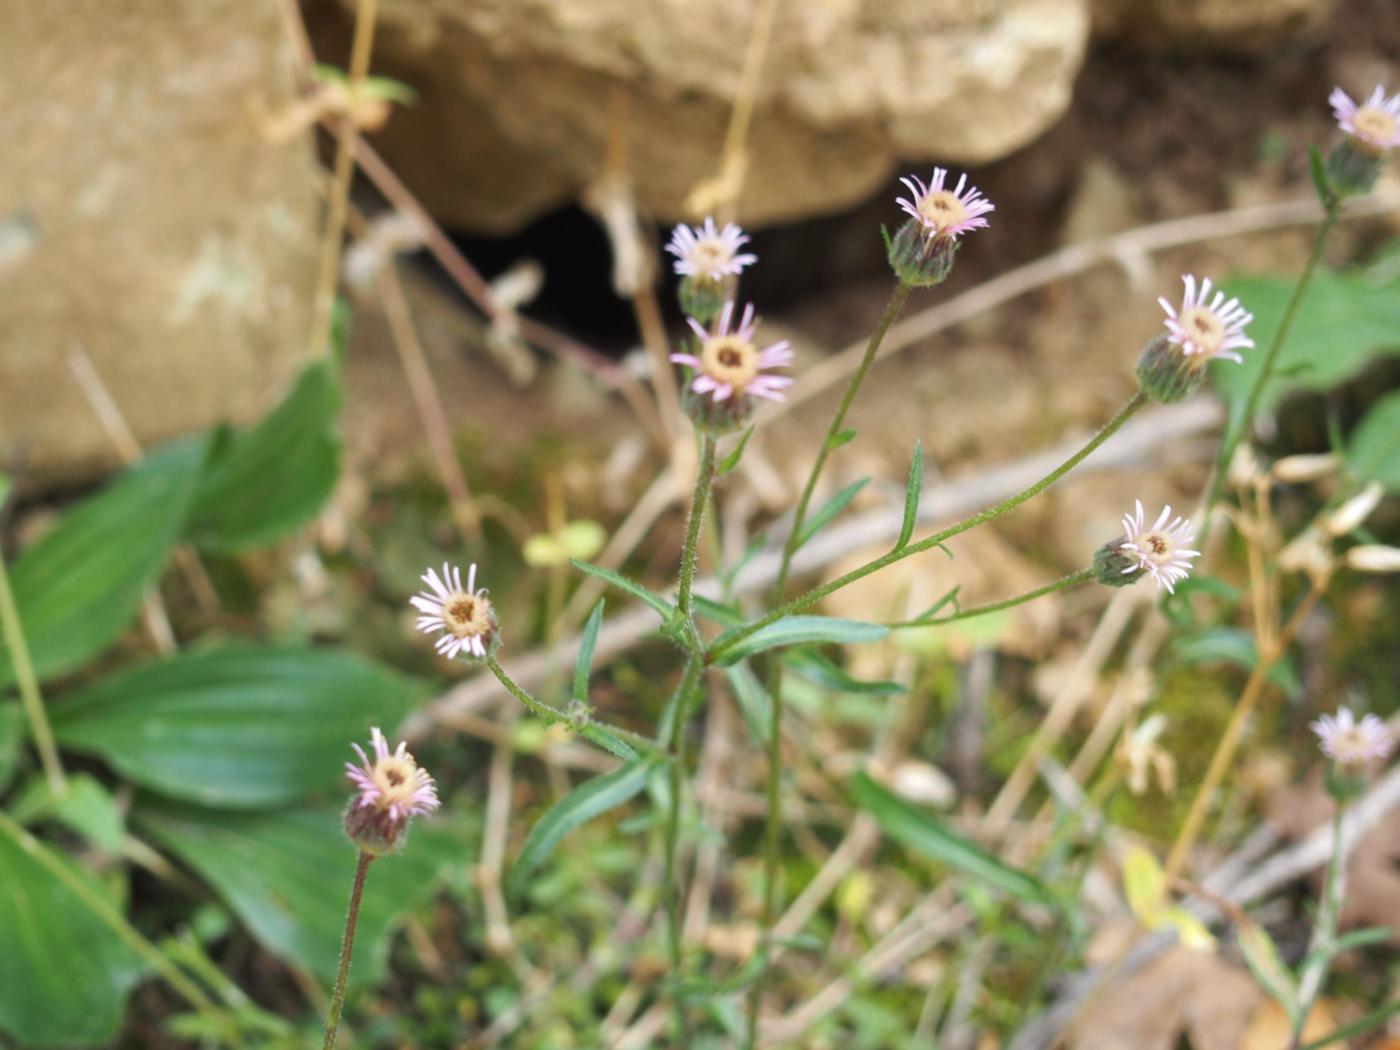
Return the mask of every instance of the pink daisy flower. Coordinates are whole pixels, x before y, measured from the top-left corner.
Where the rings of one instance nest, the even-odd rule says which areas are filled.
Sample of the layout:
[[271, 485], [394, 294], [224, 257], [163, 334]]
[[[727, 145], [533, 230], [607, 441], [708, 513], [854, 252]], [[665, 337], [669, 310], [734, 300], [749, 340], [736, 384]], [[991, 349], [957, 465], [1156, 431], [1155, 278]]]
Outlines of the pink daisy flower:
[[754, 254], [740, 254], [739, 249], [751, 239], [735, 223], [726, 223], [722, 229], [717, 229], [713, 217], [707, 217], [703, 225], [693, 228], [684, 224], [677, 225], [665, 250], [677, 257], [673, 268], [678, 275], [717, 280], [727, 276], [738, 276], [746, 266], [758, 261]]
[[994, 205], [974, 187], [967, 187], [967, 175], [963, 173], [954, 189], [946, 189], [947, 169], [935, 167], [928, 186], [915, 176], [900, 178], [914, 199], [896, 198], [900, 207], [923, 227], [926, 237], [956, 240], [961, 234], [990, 225], [984, 216], [994, 210]]
[[462, 585], [460, 568], [444, 563], [440, 577], [431, 567], [421, 578], [430, 588], [410, 598], [410, 603], [421, 613], [416, 622], [416, 628], [426, 634], [443, 632], [433, 647], [443, 655], [452, 659], [464, 650], [479, 659], [484, 659], [497, 633], [497, 622], [485, 589], [475, 589], [476, 563], [470, 566], [466, 586]]
[[708, 395], [717, 404], [750, 395], [776, 401], [784, 400], [783, 389], [792, 383], [792, 378], [771, 374], [770, 369], [789, 366], [793, 357], [788, 340], [777, 342], [760, 351], [754, 340], [757, 324], [752, 303], [746, 306], [735, 331], [730, 331], [735, 302], [729, 301], [722, 308], [713, 331], [708, 331], [692, 318], [687, 321], [700, 342], [699, 354], [675, 353], [669, 356], [672, 362], [688, 366], [696, 372], [690, 388], [697, 394]]
[[1179, 313], [1163, 296], [1158, 300], [1167, 315], [1165, 325], [1173, 341], [1187, 355], [1204, 355], [1205, 359], [1221, 358], [1240, 363], [1244, 360], [1235, 349], [1254, 347], [1254, 342], [1244, 335], [1244, 329], [1253, 319], [1253, 315], [1244, 309], [1237, 298], [1226, 300], [1225, 294], [1217, 290], [1212, 298], [1212, 281], [1208, 278], [1202, 278], [1198, 292], [1195, 275], [1183, 275], [1185, 293]]
[[1387, 99], [1384, 88], [1378, 85], [1364, 103], [1358, 105], [1340, 88], [1335, 88], [1328, 99], [1340, 128], [1371, 153], [1382, 153], [1400, 145], [1400, 93]]
[[1383, 760], [1390, 752], [1394, 742], [1388, 726], [1374, 714], [1367, 714], [1360, 721], [1356, 720], [1349, 709], [1344, 706], [1339, 709], [1336, 716], [1324, 715], [1310, 723], [1310, 727], [1318, 737], [1322, 752], [1342, 766], [1361, 767], [1374, 760]]
[[1138, 500], [1134, 514], [1124, 515], [1123, 522], [1126, 538], [1119, 548], [1136, 562], [1123, 571], [1125, 575], [1142, 571], [1148, 573], [1159, 586], [1173, 594], [1175, 584], [1186, 578], [1192, 567], [1191, 559], [1199, 555], [1198, 551], [1187, 547], [1193, 540], [1193, 529], [1189, 520], [1181, 517], [1172, 518], [1170, 506], [1165, 507], [1151, 527], [1146, 526], [1143, 504]]
[[391, 753], [386, 739], [377, 726], [371, 730], [372, 760], [357, 743], [351, 745], [360, 760], [360, 766], [347, 762], [346, 771], [357, 792], [347, 811], [345, 820], [346, 830], [357, 844], [372, 850], [393, 848], [413, 816], [428, 814], [440, 806], [433, 778], [419, 766], [402, 741]]

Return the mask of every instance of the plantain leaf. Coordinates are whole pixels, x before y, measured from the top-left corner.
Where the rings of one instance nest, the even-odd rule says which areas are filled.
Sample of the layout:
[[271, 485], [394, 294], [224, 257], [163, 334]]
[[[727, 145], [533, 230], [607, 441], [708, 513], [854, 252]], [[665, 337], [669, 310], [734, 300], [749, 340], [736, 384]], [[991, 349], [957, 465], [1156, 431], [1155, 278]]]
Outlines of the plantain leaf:
[[1029, 903], [1052, 905], [1057, 901], [1050, 889], [1035, 876], [1005, 863], [976, 843], [952, 831], [934, 815], [913, 806], [878, 784], [864, 773], [858, 773], [852, 784], [852, 794], [858, 806], [872, 814], [884, 832], [915, 851], [946, 865], [973, 879], [979, 884], [1002, 891]]
[[[186, 520], [192, 494], [208, 445], [201, 440], [182, 443], [150, 456], [117, 477], [110, 485], [63, 516], [62, 520], [19, 558], [10, 573], [14, 598], [35, 671], [43, 679], [71, 670], [109, 645], [133, 618], [144, 594], [160, 572]], [[0, 647], [0, 690], [15, 680], [9, 647]]]
[[287, 397], [254, 427], [238, 434], [225, 429], [216, 434], [214, 454], [197, 490], [186, 534], [199, 548], [218, 551], [241, 550], [271, 542], [309, 522], [326, 502], [338, 479], [341, 446], [338, 425], [342, 394], [337, 365], [327, 356], [305, 367]]
[[170, 659], [138, 665], [104, 678], [53, 706], [53, 730], [62, 747], [100, 756], [130, 779], [162, 794], [210, 805], [249, 808], [281, 805], [312, 792], [341, 784], [350, 742], [367, 738], [371, 726], [395, 727], [422, 689], [404, 677], [353, 655], [329, 650], [235, 647], [186, 652]]

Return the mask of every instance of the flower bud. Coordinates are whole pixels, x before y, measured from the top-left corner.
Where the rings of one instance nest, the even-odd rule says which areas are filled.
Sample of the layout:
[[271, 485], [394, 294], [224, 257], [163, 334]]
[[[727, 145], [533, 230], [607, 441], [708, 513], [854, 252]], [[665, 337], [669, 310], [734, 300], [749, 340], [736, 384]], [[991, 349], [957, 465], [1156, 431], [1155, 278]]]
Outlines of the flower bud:
[[732, 274], [717, 278], [703, 275], [685, 276], [680, 282], [678, 294], [681, 311], [704, 326], [709, 325], [718, 315], [723, 306], [734, 296], [738, 281]]
[[1146, 344], [1139, 357], [1135, 372], [1142, 390], [1154, 400], [1167, 404], [1179, 402], [1190, 396], [1200, 387], [1205, 375], [1208, 356], [1188, 354], [1166, 334], [1160, 334]]
[[1362, 491], [1342, 504], [1326, 518], [1325, 527], [1329, 534], [1336, 537], [1345, 535], [1363, 524], [1378, 504], [1383, 494], [1383, 488], [1379, 481], [1372, 481]]
[[1355, 139], [1349, 137], [1341, 140], [1331, 151], [1326, 160], [1326, 174], [1330, 188], [1341, 198], [1363, 195], [1371, 191], [1378, 179], [1384, 163], [1384, 157], [1378, 153], [1360, 146]]
[[1287, 483], [1301, 483], [1314, 481], [1331, 475], [1339, 469], [1341, 462], [1339, 457], [1332, 453], [1287, 456], [1276, 461], [1270, 470], [1277, 480]]
[[1347, 550], [1345, 557], [1346, 565], [1353, 570], [1379, 574], [1400, 572], [1400, 548], [1382, 545], [1360, 545]]
[[1106, 543], [1095, 552], [1092, 565], [1095, 578], [1101, 584], [1112, 587], [1124, 587], [1134, 583], [1147, 572], [1136, 554], [1123, 548], [1128, 542], [1126, 535]]
[[903, 284], [914, 287], [927, 287], [942, 283], [951, 272], [959, 244], [955, 238], [930, 234], [920, 222], [910, 218], [902, 225], [892, 240], [887, 237], [887, 254], [892, 269]]

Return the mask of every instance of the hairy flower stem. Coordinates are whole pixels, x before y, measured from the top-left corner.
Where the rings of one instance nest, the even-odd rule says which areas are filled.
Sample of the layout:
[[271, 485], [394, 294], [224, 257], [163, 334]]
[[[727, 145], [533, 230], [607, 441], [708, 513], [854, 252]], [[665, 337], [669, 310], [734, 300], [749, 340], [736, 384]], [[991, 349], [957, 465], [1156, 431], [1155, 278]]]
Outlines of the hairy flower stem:
[[1208, 510], [1218, 501], [1236, 448], [1250, 431], [1264, 389], [1272, 375], [1278, 357], [1290, 331], [1298, 309], [1309, 287], [1330, 235], [1341, 214], [1340, 202], [1333, 199], [1325, 202], [1326, 211], [1324, 219], [1317, 230], [1307, 262], [1287, 304], [1279, 324], [1264, 355], [1260, 368], [1250, 389], [1242, 415], [1229, 427], [1222, 445], [1206, 506]]
[[336, 980], [327, 1018], [327, 1024], [322, 1050], [330, 1050], [334, 1047], [344, 1004], [345, 992], [366, 877], [370, 863], [375, 859], [375, 855], [361, 850], [358, 857], [342, 943]]
[[[819, 448], [795, 507], [790, 531], [784, 546], [773, 592], [776, 601], [781, 601], [784, 595], [792, 558], [799, 544], [809, 507], [834, 441], [876, 357], [882, 341], [903, 307], [913, 286], [900, 281], [870, 336], [865, 352], [850, 380]], [[767, 747], [766, 810], [764, 845], [764, 886], [760, 928], [767, 933], [774, 923], [782, 825], [780, 730], [783, 709], [782, 668], [780, 660], [775, 657], [769, 663], [768, 686], [770, 705]], [[758, 1011], [768, 974], [767, 947], [763, 945], [763, 967], [753, 986], [748, 1005], [746, 1047], [752, 1048], [756, 1043]]]
[[1005, 514], [1030, 500], [1061, 478], [1097, 449], [1147, 403], [1148, 397], [1140, 391], [1083, 447], [1034, 484], [990, 508], [962, 520], [927, 538], [892, 551], [834, 580], [810, 590], [778, 607], [762, 617], [717, 639], [706, 653], [711, 661], [761, 629], [785, 617], [805, 610], [829, 595], [873, 573], [937, 546], [953, 537]]
[[933, 619], [899, 621], [886, 624], [888, 628], [926, 627], [951, 623], [972, 618], [1024, 604], [1050, 593], [1070, 588], [1094, 579], [1095, 572], [1094, 568], [1086, 568], [1018, 596], [1000, 601], [959, 611], [949, 616]]
[[1299, 1050], [1305, 1025], [1316, 1000], [1321, 992], [1334, 956], [1339, 915], [1342, 903], [1347, 849], [1343, 839], [1343, 821], [1345, 806], [1339, 799], [1334, 806], [1332, 848], [1322, 898], [1304, 967], [1299, 980], [1296, 1016], [1292, 1018], [1290, 1050]]
[[47, 717], [39, 685], [10, 585], [3, 554], [0, 554], [0, 622], [31, 733], [51, 792], [55, 797], [66, 794], [67, 782]]
[[691, 594], [698, 556], [698, 540], [713, 477], [716, 441], [710, 433], [706, 432], [702, 436], [700, 459], [689, 512], [681, 562], [678, 598], [678, 608], [682, 615], [689, 618], [691, 614]]
[[1282, 657], [1296, 632], [1321, 595], [1319, 590], [1309, 590], [1272, 644], [1258, 652], [1257, 660], [1199, 786], [1187, 814], [1168, 855], [1164, 868], [1168, 881], [1182, 874], [1186, 860], [1198, 837], [1214, 795], [1236, 751], [1246, 722], [1261, 696], [1269, 674]]
[[[669, 726], [662, 726], [668, 733], [667, 748], [673, 759], [670, 767], [668, 808], [665, 827], [665, 864], [663, 880], [663, 894], [667, 917], [668, 944], [672, 980], [679, 981], [683, 963], [682, 926], [682, 892], [679, 883], [678, 856], [681, 816], [681, 801], [685, 775], [686, 747], [684, 728], [692, 694], [698, 683], [704, 664], [697, 656], [692, 655], [687, 661], [674, 698]], [[683, 1003], [678, 998], [673, 1001], [674, 1021], [677, 1037], [685, 1040], [679, 1045], [689, 1045], [688, 1021]]]

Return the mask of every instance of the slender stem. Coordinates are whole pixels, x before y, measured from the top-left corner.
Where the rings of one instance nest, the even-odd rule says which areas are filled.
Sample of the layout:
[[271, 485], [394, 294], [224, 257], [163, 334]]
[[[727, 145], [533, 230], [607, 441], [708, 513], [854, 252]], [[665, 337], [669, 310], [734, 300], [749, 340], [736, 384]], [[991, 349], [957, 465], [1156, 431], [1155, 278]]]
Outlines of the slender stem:
[[337, 977], [328, 1014], [323, 1050], [330, 1050], [334, 1047], [343, 1008], [346, 986], [365, 882], [370, 863], [375, 859], [373, 854], [361, 850], [358, 857], [341, 949]]
[[67, 793], [67, 782], [46, 714], [39, 685], [12, 592], [3, 554], [0, 554], [0, 623], [30, 728], [51, 792], [58, 798]]
[[1341, 214], [1340, 203], [1334, 200], [1325, 202], [1326, 214], [1316, 233], [1308, 260], [1287, 304], [1280, 322], [1266, 351], [1259, 371], [1250, 389], [1243, 413], [1229, 429], [1222, 445], [1206, 507], [1211, 507], [1218, 501], [1235, 449], [1249, 431], [1267, 382], [1271, 377], [1279, 355], [1293, 324], [1298, 309], [1306, 293], [1325, 248], [1326, 243]]
[[[353, 173], [355, 146], [360, 135], [352, 112], [343, 117], [342, 131], [338, 136], [325, 225], [320, 252], [317, 284], [314, 297], [309, 352], [315, 358], [328, 352], [332, 308], [339, 269], [351, 178]], [[349, 75], [351, 99], [356, 99], [368, 71], [375, 27], [377, 0], [357, 0]]]
[[[663, 895], [667, 916], [668, 946], [673, 980], [680, 980], [683, 962], [682, 924], [682, 894], [679, 882], [678, 856], [681, 815], [681, 797], [684, 784], [686, 756], [686, 742], [684, 727], [691, 694], [697, 685], [704, 665], [698, 657], [692, 655], [687, 661], [671, 707], [672, 715], [669, 721], [667, 746], [674, 760], [670, 768], [669, 786], [670, 794], [665, 829], [665, 866], [663, 880]], [[684, 1040], [680, 1045], [689, 1045], [689, 1022], [683, 1004], [678, 998], [673, 1001], [674, 1019], [678, 1036]]]
[[[564, 710], [534, 697], [517, 684], [500, 665], [494, 655], [488, 655], [483, 661], [509, 693], [533, 713], [550, 722], [558, 722], [570, 727], [579, 728], [579, 718]], [[661, 755], [662, 751], [654, 741], [635, 732], [603, 722], [589, 716], [584, 725], [595, 726], [619, 737], [641, 750], [653, 755]]]
[[782, 605], [760, 618], [717, 639], [707, 652], [711, 660], [761, 629], [778, 620], [811, 607], [823, 598], [879, 570], [939, 545], [950, 538], [1013, 510], [1043, 491], [1070, 471], [1099, 447], [1133, 415], [1147, 403], [1147, 396], [1140, 391], [1081, 449], [1030, 487], [977, 514], [962, 520], [925, 539], [888, 553], [830, 582], [814, 588]]
[[923, 627], [945, 624], [968, 619], [1023, 604], [1050, 593], [1076, 586], [1094, 579], [1095, 573], [1094, 568], [1086, 568], [1016, 597], [963, 610], [949, 616], [933, 619], [892, 622], [885, 625], [890, 628]]
[[1343, 838], [1343, 820], [1345, 807], [1339, 800], [1334, 807], [1332, 849], [1316, 926], [1309, 944], [1308, 963], [1300, 976], [1297, 1014], [1292, 1020], [1290, 1050], [1299, 1050], [1305, 1025], [1314, 1003], [1321, 992], [1333, 959], [1345, 872], [1346, 847]]
[[1300, 603], [1271, 646], [1258, 654], [1256, 663], [1247, 680], [1239, 701], [1213, 755], [1205, 775], [1194, 797], [1186, 818], [1174, 841], [1165, 865], [1166, 876], [1169, 880], [1181, 874], [1188, 856], [1198, 837], [1216, 790], [1237, 749], [1246, 722], [1261, 696], [1270, 671], [1282, 657], [1301, 623], [1321, 595], [1320, 591], [1310, 590]]
[[848, 413], [878, 353], [879, 348], [887, 332], [899, 314], [913, 286], [900, 282], [897, 286], [870, 337], [865, 351], [844, 392], [842, 399], [822, 441], [794, 510], [791, 529], [785, 544], [778, 574], [774, 587], [774, 593], [781, 597], [785, 587], [792, 557], [796, 550], [813, 494], [817, 486], [826, 461], [832, 449], [832, 440], [840, 433]]
[[1326, 1048], [1345, 1045], [1351, 1037], [1362, 1034], [1378, 1026], [1390, 1017], [1400, 1013], [1400, 1000], [1396, 1000], [1378, 1008], [1355, 1022], [1338, 1028], [1324, 1036], [1304, 1044], [1299, 1050], [1322, 1050]]
[[702, 436], [700, 460], [689, 512], [681, 562], [678, 601], [678, 608], [682, 615], [689, 618], [691, 611], [691, 593], [698, 555], [698, 540], [713, 477], [716, 441], [710, 433], [706, 432]]

